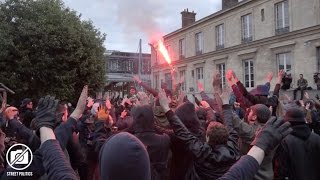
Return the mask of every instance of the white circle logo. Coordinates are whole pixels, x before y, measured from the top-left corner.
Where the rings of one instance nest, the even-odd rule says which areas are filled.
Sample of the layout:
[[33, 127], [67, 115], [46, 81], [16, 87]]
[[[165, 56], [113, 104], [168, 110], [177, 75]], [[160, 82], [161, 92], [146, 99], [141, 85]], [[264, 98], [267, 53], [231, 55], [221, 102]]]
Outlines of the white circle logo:
[[14, 169], [17, 170], [23, 170], [29, 167], [30, 166], [33, 159], [33, 155], [31, 149], [27, 146], [23, 144], [15, 144], [9, 148], [6, 154], [6, 160], [9, 166]]

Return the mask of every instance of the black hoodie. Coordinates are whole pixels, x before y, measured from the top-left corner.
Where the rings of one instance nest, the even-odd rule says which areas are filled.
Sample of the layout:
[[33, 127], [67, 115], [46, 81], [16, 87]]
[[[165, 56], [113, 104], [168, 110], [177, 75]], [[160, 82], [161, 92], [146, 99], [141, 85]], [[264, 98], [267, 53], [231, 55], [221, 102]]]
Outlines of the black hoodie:
[[148, 154], [144, 146], [141, 141], [134, 136], [130, 134], [125, 132], [121, 132], [107, 140], [101, 149], [99, 159], [100, 179], [107, 180], [150, 180], [151, 177], [150, 172], [150, 167]]
[[[172, 146], [171, 144], [172, 155], [173, 153], [172, 158], [170, 175], [170, 179], [172, 180], [181, 179], [185, 179], [186, 173], [186, 172], [191, 171], [190, 168], [192, 168], [193, 156], [187, 149], [187, 145], [182, 141], [175, 136], [175, 135], [171, 137]], [[192, 134], [193, 135], [198, 138], [203, 142], [205, 142], [205, 134], [203, 129], [201, 128], [199, 120], [195, 111], [195, 106], [191, 102], [187, 102], [182, 104], [176, 109], [175, 113], [186, 127]]]
[[320, 150], [320, 136], [312, 132], [308, 126], [304, 123], [291, 123], [293, 129], [292, 133], [285, 138], [281, 143], [274, 157], [274, 179], [283, 179], [298, 180], [302, 179], [315, 180], [320, 180], [320, 174], [319, 168], [320, 156], [319, 154]]
[[158, 180], [167, 179], [169, 172], [167, 167], [169, 150], [170, 146], [170, 139], [168, 135], [164, 134], [156, 134], [154, 128], [155, 130], [154, 123], [154, 117], [152, 109], [148, 104], [143, 106], [137, 106], [132, 109], [133, 123], [134, 135], [142, 141], [146, 148], [148, 152], [150, 160], [151, 170], [151, 174], [152, 180]]

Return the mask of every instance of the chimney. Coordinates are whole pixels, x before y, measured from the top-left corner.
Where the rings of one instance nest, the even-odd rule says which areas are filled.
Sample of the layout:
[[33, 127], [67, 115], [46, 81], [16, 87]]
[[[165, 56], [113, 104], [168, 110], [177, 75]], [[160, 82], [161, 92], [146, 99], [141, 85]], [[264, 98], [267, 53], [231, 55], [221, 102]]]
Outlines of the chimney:
[[192, 12], [194, 11], [190, 12], [187, 10], [189, 9], [183, 9], [185, 10], [181, 12], [182, 18], [182, 28], [183, 28], [192, 24], [196, 21], [195, 20], [196, 13]]
[[238, 3], [238, 0], [222, 0], [222, 10], [228, 9], [234, 6]]

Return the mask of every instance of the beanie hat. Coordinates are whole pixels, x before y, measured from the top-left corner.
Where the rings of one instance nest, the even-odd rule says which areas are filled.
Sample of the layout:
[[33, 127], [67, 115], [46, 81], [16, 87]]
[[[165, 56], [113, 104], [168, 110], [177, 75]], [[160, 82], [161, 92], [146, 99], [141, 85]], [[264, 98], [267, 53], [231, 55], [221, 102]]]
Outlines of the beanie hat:
[[286, 121], [293, 122], [298, 122], [305, 123], [305, 116], [303, 111], [299, 108], [292, 108], [290, 109], [286, 112], [284, 120]]
[[261, 104], [257, 104], [253, 106], [251, 106], [251, 108], [253, 112], [257, 117], [257, 121], [260, 123], [265, 123], [270, 119], [271, 115], [271, 113], [269, 109], [266, 105]]
[[31, 102], [33, 101], [29, 98], [25, 98], [25, 100], [24, 98], [20, 106], [23, 107], [30, 103]]
[[99, 160], [100, 178], [106, 180], [125, 180], [129, 179], [140, 180], [150, 180], [151, 175], [150, 168], [150, 163], [149, 156], [144, 144], [136, 137], [133, 135], [125, 132], [121, 132], [111, 137], [105, 142], [100, 151], [99, 156]]

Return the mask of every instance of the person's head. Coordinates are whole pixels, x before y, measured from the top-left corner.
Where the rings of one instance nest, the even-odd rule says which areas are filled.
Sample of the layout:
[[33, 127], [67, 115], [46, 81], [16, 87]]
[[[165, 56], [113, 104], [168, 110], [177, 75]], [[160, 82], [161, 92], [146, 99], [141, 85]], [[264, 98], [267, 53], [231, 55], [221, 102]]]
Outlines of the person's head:
[[186, 127], [188, 128], [188, 130], [194, 134], [196, 134], [200, 133], [200, 122], [195, 111], [195, 107], [193, 103], [189, 102], [186, 102], [180, 105], [179, 105], [175, 111], [175, 113]]
[[149, 130], [154, 130], [154, 114], [151, 106], [149, 105], [142, 105], [140, 106], [134, 106], [131, 111], [131, 114], [133, 118], [133, 128], [135, 132], [139, 132]]
[[144, 145], [139, 139], [134, 136], [130, 134], [125, 132], [120, 133], [115, 135], [108, 139], [102, 147], [100, 151], [99, 158], [100, 179], [107, 180], [125, 180], [130, 179], [145, 180], [150, 180], [151, 176], [150, 169], [150, 162], [149, 158], [148, 153]]
[[8, 107], [7, 107], [4, 112], [4, 115], [5, 119], [10, 120], [16, 118], [18, 118], [19, 112], [17, 108], [12, 106]]
[[33, 103], [31, 99], [30, 98], [26, 98], [22, 101], [21, 106], [22, 107], [24, 107], [28, 109], [33, 109]]
[[212, 146], [228, 144], [227, 143], [229, 135], [229, 133], [226, 127], [222, 124], [218, 122], [211, 122], [208, 126], [206, 132], [206, 140], [208, 144]]
[[302, 109], [301, 108], [297, 108], [296, 107], [292, 108], [286, 111], [286, 113], [284, 119], [285, 121], [290, 122], [291, 125], [301, 124], [305, 124], [305, 115]]
[[256, 122], [261, 123], [263, 124], [267, 122], [271, 116], [271, 113], [269, 109], [266, 105], [261, 104], [257, 104], [255, 105], [250, 107], [250, 110], [248, 115], [248, 119], [249, 123], [254, 123]]
[[131, 94], [129, 95], [135, 95], [137, 92], [136, 88], [133, 86], [131, 86], [130, 89], [129, 93]]
[[233, 106], [234, 104], [234, 108], [240, 108], [240, 103], [236, 102], [234, 102]]
[[300, 79], [303, 79], [303, 74], [300, 74]]

